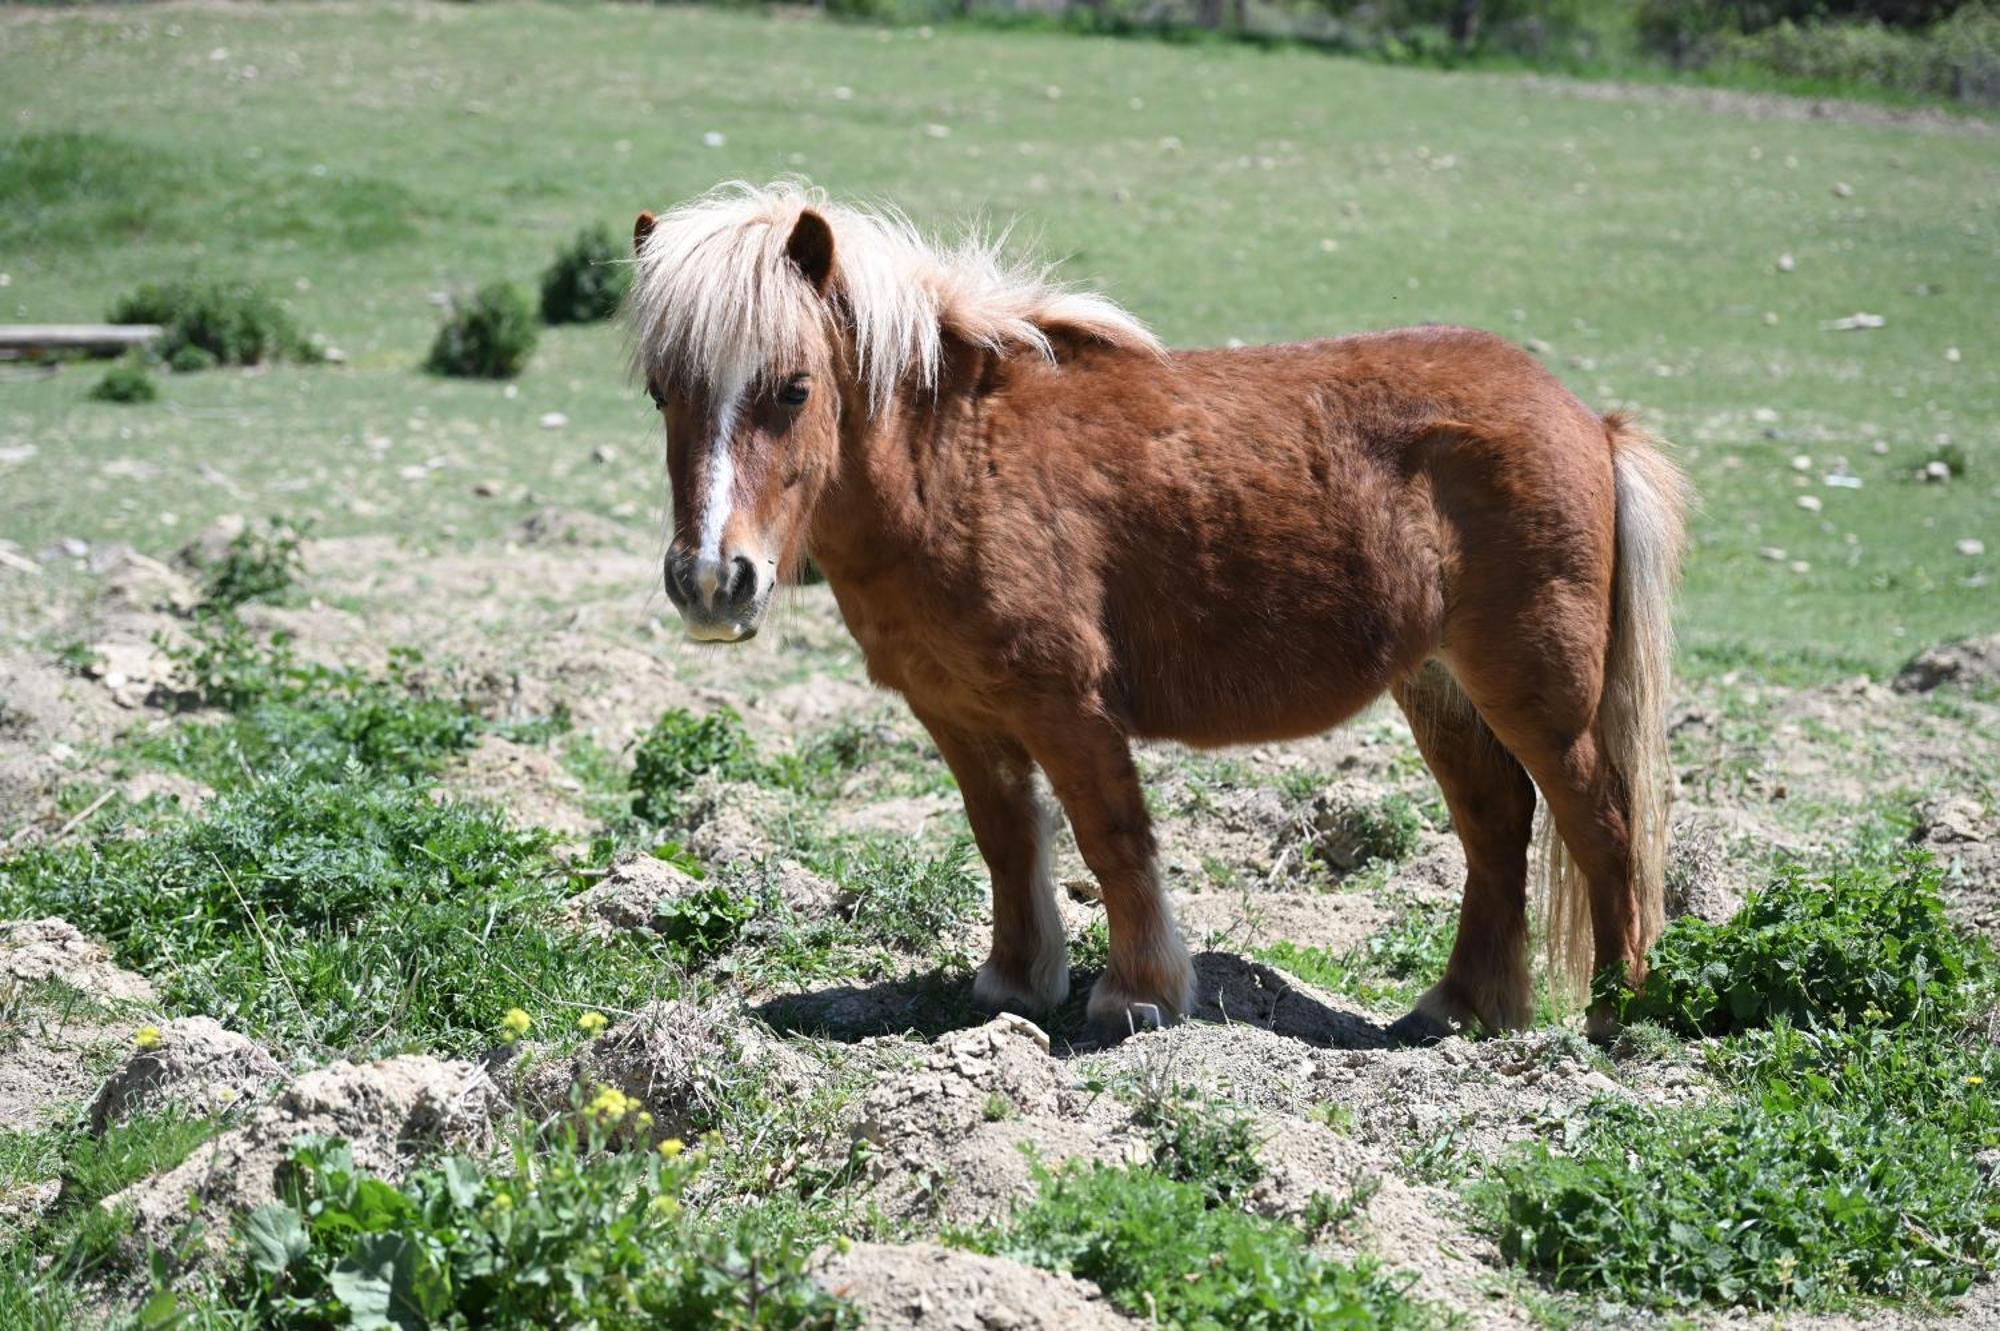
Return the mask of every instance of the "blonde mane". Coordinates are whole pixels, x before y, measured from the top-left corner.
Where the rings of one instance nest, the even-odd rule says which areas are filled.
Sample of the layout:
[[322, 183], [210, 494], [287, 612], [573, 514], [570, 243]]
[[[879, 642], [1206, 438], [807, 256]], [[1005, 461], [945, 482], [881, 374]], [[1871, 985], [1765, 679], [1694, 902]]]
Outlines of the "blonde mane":
[[[1161, 345], [1141, 323], [1103, 295], [1066, 289], [1050, 281], [1048, 267], [1010, 262], [1001, 254], [1002, 240], [972, 229], [948, 248], [933, 245], [900, 212], [833, 203], [810, 185], [786, 181], [759, 188], [744, 182], [727, 183], [662, 215], [638, 250], [630, 305], [636, 369], [734, 395], [764, 374], [824, 366], [829, 349], [829, 314], [837, 307], [851, 328], [857, 368], [873, 411], [880, 413], [906, 379], [934, 387], [946, 334], [997, 352], [1017, 349], [1052, 358], [1051, 332], [1060, 330], [1105, 343], [1158, 353]], [[816, 292], [786, 255], [786, 244], [801, 213], [809, 209], [824, 217], [834, 237], [833, 274], [826, 298]]]

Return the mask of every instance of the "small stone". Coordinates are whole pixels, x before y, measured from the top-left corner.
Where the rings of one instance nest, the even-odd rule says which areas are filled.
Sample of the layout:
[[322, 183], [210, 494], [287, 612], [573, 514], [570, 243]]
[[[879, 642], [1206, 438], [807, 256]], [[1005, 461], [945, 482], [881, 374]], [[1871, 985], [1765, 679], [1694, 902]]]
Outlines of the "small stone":
[[703, 142], [707, 147], [717, 149], [722, 148], [726, 142], [726, 137], [722, 132], [710, 130], [703, 134]]
[[1819, 497], [1812, 495], [1802, 495], [1795, 500], [1797, 507], [1805, 511], [1816, 513], [1822, 511], [1823, 503]]
[[1771, 562], [1786, 562], [1789, 553], [1781, 547], [1767, 546], [1761, 548], [1759, 553], [1762, 558]]
[[1794, 471], [1803, 473], [1812, 470], [1813, 460], [1809, 455], [1800, 454], [1793, 457], [1789, 464]]
[[1951, 480], [1951, 470], [1949, 464], [1942, 460], [1933, 460], [1926, 463], [1921, 472], [1922, 479], [1928, 483], [1942, 483]]
[[552, 411], [542, 415], [539, 419], [539, 425], [545, 429], [558, 429], [565, 428], [569, 423], [569, 419], [563, 412]]
[[473, 492], [477, 497], [488, 498], [497, 496], [501, 489], [501, 483], [496, 480], [488, 479], [476, 483], [473, 488]]
[[1792, 560], [1788, 567], [1792, 573], [1802, 575], [1810, 572], [1811, 568], [1810, 562], [1805, 560]]
[[590, 455], [593, 462], [599, 464], [608, 464], [617, 460], [618, 454], [617, 450], [609, 445], [600, 444], [593, 448]]
[[926, 136], [937, 139], [949, 138], [952, 132], [950, 126], [939, 123], [929, 123], [924, 126], [924, 132]]
[[1831, 189], [1835, 197], [1846, 198], [1853, 197], [1854, 188], [1846, 182], [1836, 182]]
[[1976, 538], [1962, 538], [1955, 543], [1954, 548], [1959, 555], [1967, 557], [1980, 557], [1986, 552], [1984, 542]]
[[1946, 347], [1944, 354], [1944, 359], [1949, 363], [1955, 364], [1960, 363], [1962, 357], [1960, 349], [1955, 345]]
[[1776, 261], [1776, 270], [1782, 273], [1790, 273], [1796, 270], [1796, 262], [1794, 257], [1791, 253], [1787, 252], [1779, 255]]
[[1874, 455], [1881, 456], [1886, 456], [1890, 450], [1887, 441], [1877, 440], [1871, 446], [1871, 451]]

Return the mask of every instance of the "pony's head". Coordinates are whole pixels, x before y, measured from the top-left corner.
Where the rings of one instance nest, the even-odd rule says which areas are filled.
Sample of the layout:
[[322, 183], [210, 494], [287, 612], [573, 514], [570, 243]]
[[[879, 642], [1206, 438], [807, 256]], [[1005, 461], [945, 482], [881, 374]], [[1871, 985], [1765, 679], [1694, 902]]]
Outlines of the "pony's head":
[[663, 575], [667, 592], [698, 641], [742, 641], [756, 634], [777, 582], [803, 558], [813, 515], [851, 446], [896, 411], [904, 393], [935, 394], [942, 362], [955, 346], [1052, 356], [1057, 334], [1157, 351], [1153, 336], [1109, 300], [1053, 286], [1042, 272], [1003, 264], [997, 243], [975, 234], [946, 250], [934, 249], [901, 214], [831, 203], [809, 186], [784, 181], [769, 187], [728, 184], [658, 217], [641, 213], [635, 229], [635, 277], [631, 301], [636, 367], [665, 418], [673, 527]]

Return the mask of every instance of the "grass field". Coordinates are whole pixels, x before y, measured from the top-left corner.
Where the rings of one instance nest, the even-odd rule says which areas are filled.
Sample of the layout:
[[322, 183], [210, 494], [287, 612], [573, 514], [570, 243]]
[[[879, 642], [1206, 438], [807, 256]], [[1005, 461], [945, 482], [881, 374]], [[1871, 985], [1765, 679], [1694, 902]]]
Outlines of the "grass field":
[[[1059, 1326], [1072, 1331], [1730, 1326], [1767, 1313], [1828, 1331], [2000, 1319], [2000, 1042], [2000, 704], [1991, 661], [1915, 692], [1870, 683], [1936, 639], [1993, 632], [2000, 481], [2000, 139], [1989, 128], [1787, 119], [1752, 98], [1713, 107], [1277, 52], [1000, 31], [875, 30], [792, 15], [602, 6], [332, 4], [0, 11], [0, 320], [95, 321], [137, 285], [194, 274], [262, 283], [339, 362], [165, 373], [151, 403], [94, 401], [101, 366], [0, 366], [0, 1327], [280, 1331], [360, 1326], [830, 1331], [859, 1324]], [[1089, 1028], [1084, 996], [1109, 959], [1106, 915], [1067, 832], [1052, 847], [1074, 992], [1034, 1024], [978, 1010], [969, 993], [992, 910], [950, 773], [901, 700], [871, 688], [826, 586], [800, 588], [753, 648], [688, 647], [658, 589], [659, 430], [611, 325], [552, 328], [517, 382], [446, 380], [421, 371], [446, 296], [503, 278], [530, 290], [559, 245], [727, 179], [793, 172], [941, 223], [967, 213], [1003, 221], [1184, 344], [1293, 338], [1435, 319], [1489, 326], [1526, 343], [1599, 407], [1626, 406], [1676, 441], [1703, 491], [1670, 719], [1670, 925], [1613, 1043], [1587, 1043], [1575, 1001], [1543, 985], [1533, 1029], [1392, 1048], [1385, 1028], [1436, 980], [1454, 946], [1467, 861], [1407, 726], [1386, 708], [1326, 736], [1222, 754], [1139, 746], [1165, 889], [1195, 958], [1201, 998], [1188, 1022], [1123, 1038]]]
[[[1922, 643], [1993, 626], [1992, 556], [1957, 553], [1966, 538], [2000, 550], [1994, 443], [1999, 424], [2000, 154], [1990, 133], [1764, 119], [1558, 96], [1497, 76], [1397, 70], [1303, 54], [1022, 34], [893, 30], [693, 10], [587, 6], [353, 6], [17, 11], [0, 20], [0, 76], [15, 94], [0, 158], [0, 317], [22, 322], [92, 320], [136, 283], [191, 272], [254, 277], [285, 296], [305, 326], [348, 354], [347, 365], [175, 376], [151, 407], [89, 402], [90, 370], [0, 383], [0, 535], [31, 551], [64, 536], [166, 549], [220, 510], [310, 515], [325, 533], [382, 531], [423, 546], [491, 535], [519, 516], [518, 494], [605, 511], [644, 535], [659, 500], [655, 430], [610, 328], [552, 331], [517, 389], [439, 381], [417, 370], [438, 315], [431, 296], [503, 276], [530, 285], [557, 245], [588, 221], [614, 224], [724, 179], [801, 172], [838, 192], [891, 199], [928, 223], [973, 213], [1004, 221], [1184, 344], [1287, 339], [1426, 321], [1469, 322], [1531, 342], [1587, 401], [1632, 407], [1680, 445], [1705, 499], [1683, 618], [1692, 667], [1755, 665], [1814, 675], [1891, 670]], [[1910, 481], [1927, 459], [1950, 455], [1965, 474], [1941, 486]], [[1884, 316], [1879, 330], [1822, 332], [1821, 323], [1861, 311]], [[1863, 488], [1821, 485], [1839, 457]]]

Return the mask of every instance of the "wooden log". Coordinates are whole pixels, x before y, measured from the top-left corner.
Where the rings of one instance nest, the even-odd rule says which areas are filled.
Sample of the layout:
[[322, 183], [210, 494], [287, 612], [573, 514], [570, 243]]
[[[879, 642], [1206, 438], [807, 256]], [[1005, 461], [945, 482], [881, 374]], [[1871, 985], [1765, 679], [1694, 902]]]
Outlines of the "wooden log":
[[74, 325], [0, 325], [0, 358], [23, 358], [29, 356], [79, 352], [92, 355], [117, 355], [129, 349], [146, 345], [161, 336], [162, 326], [149, 324], [117, 325], [78, 324]]

